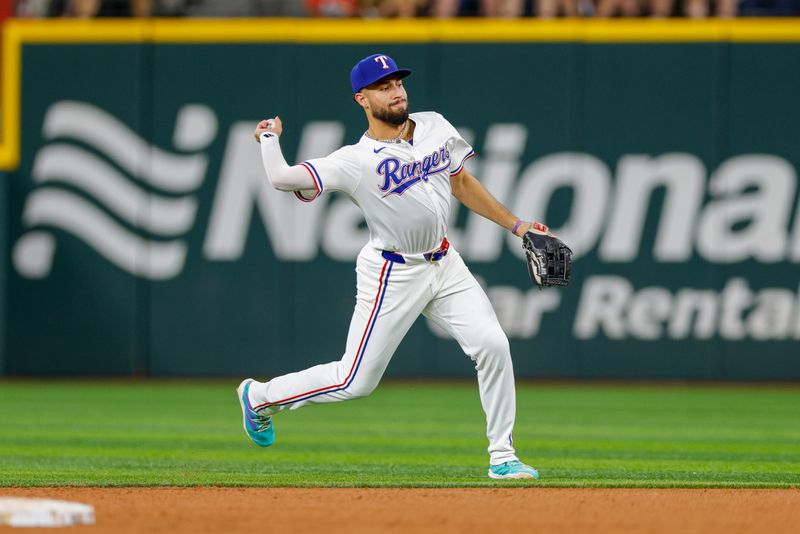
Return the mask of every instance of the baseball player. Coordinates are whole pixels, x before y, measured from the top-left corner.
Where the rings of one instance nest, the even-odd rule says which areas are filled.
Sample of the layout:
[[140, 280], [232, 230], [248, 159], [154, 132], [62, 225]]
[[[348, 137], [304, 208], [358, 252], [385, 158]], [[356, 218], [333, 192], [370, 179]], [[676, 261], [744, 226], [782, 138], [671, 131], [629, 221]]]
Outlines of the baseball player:
[[276, 439], [272, 416], [279, 411], [367, 396], [376, 388], [395, 350], [420, 313], [451, 334], [476, 365], [482, 406], [486, 416], [490, 458], [489, 477], [497, 479], [539, 478], [538, 471], [517, 459], [512, 438], [515, 415], [515, 386], [509, 344], [487, 296], [446, 237], [451, 194], [470, 209], [522, 237], [532, 224], [518, 219], [499, 202], [463, 167], [466, 160], [474, 155], [473, 149], [444, 117], [434, 112], [409, 113], [407, 94], [402, 81], [412, 71], [398, 68], [392, 57], [376, 53], [357, 62], [350, 75], [354, 101], [364, 110], [369, 126], [357, 143], [343, 147], [324, 158], [312, 159], [290, 167], [284, 159], [279, 142], [283, 124], [279, 117], [259, 122], [255, 131], [267, 177], [275, 189], [293, 192], [301, 201], [310, 202], [327, 192], [338, 191], [348, 195], [362, 210], [370, 231], [370, 239], [357, 256], [357, 300], [349, 328], [345, 350], [340, 360], [260, 382], [248, 378], [237, 387], [245, 432], [253, 442], [266, 448]]

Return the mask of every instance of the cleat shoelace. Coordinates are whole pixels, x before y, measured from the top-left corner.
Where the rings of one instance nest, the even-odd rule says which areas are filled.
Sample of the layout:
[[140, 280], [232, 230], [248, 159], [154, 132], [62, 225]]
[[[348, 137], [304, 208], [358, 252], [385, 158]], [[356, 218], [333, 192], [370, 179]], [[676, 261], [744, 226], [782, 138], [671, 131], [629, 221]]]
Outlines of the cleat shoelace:
[[271, 424], [271, 416], [267, 415], [263, 415], [258, 413], [251, 409], [252, 418], [253, 422], [257, 425], [257, 432], [262, 432], [270, 428]]

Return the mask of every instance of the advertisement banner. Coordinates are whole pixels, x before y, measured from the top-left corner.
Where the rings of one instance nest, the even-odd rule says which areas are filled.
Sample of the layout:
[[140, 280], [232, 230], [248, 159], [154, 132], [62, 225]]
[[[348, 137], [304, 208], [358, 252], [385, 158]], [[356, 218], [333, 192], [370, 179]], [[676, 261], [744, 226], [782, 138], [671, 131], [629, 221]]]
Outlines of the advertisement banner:
[[[252, 133], [257, 120], [279, 114], [284, 123], [283, 152], [289, 162], [322, 156], [359, 139], [366, 126], [362, 111], [351, 99], [347, 76], [356, 60], [378, 50], [415, 71], [406, 81], [412, 111], [440, 111], [477, 150], [468, 169], [519, 217], [547, 222], [575, 251], [573, 280], [569, 288], [538, 291], [530, 286], [519, 239], [454, 202], [448, 238], [486, 289], [511, 344], [516, 374], [521, 377], [744, 379], [800, 378], [800, 221], [796, 173], [800, 165], [800, 43], [679, 42], [635, 43], [538, 42], [305, 43], [145, 43], [39, 43], [22, 47], [20, 166], [9, 175], [9, 252], [6, 374], [274, 375], [341, 358], [355, 298], [354, 259], [370, 234], [358, 209], [346, 196], [334, 193], [307, 205], [269, 186]], [[456, 344], [421, 317], [399, 348], [386, 373], [395, 376], [471, 376], [475, 370]]]

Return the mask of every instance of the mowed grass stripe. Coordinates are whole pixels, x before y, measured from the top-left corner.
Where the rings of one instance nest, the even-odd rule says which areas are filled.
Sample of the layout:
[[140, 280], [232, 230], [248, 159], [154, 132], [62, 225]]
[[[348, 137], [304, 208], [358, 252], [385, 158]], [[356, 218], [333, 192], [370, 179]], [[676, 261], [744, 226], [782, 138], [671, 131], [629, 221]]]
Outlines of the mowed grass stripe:
[[[474, 383], [386, 383], [367, 399], [285, 412], [275, 418], [278, 440], [275, 446], [261, 450], [244, 437], [233, 381], [172, 382], [0, 381], [0, 486], [95, 485], [99, 486], [202, 485], [251, 486], [415, 486], [444, 487], [504, 485], [486, 478], [487, 461], [484, 418]], [[515, 442], [520, 458], [538, 467], [543, 478], [536, 485], [558, 487], [787, 487], [800, 485], [800, 387], [737, 386], [567, 385], [524, 383], [518, 386], [518, 412]]]

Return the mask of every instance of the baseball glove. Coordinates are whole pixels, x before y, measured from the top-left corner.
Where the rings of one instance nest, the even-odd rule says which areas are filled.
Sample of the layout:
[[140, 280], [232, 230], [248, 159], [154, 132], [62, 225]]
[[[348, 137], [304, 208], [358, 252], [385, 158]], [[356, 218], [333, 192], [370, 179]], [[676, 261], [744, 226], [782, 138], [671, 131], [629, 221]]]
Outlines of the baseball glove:
[[535, 222], [523, 237], [523, 247], [526, 253], [528, 269], [531, 281], [541, 289], [547, 286], [567, 286], [571, 276], [572, 250], [559, 239], [548, 232], [547, 226]]

